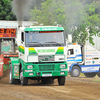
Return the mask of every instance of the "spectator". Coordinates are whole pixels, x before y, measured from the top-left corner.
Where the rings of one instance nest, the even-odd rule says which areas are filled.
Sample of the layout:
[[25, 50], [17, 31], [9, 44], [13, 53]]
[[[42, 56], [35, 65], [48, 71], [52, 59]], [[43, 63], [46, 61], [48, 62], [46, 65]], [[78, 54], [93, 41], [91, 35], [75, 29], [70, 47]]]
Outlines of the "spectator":
[[71, 49], [70, 52], [70, 54], [73, 54], [73, 49]]
[[61, 41], [60, 37], [55, 34], [53, 36], [53, 41], [56, 42], [61, 42]]
[[29, 37], [29, 42], [33, 42], [33, 36], [31, 34]]
[[7, 43], [4, 43], [4, 46], [2, 48], [2, 52], [7, 52], [11, 49], [10, 46], [7, 46]]

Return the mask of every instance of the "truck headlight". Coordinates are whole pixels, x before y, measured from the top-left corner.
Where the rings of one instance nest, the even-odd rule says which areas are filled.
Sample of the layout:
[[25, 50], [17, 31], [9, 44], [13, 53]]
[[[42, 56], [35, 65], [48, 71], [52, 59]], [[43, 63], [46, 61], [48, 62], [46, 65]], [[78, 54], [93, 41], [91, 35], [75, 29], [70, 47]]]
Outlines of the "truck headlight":
[[27, 68], [28, 69], [33, 69], [33, 66], [32, 65], [28, 65]]
[[30, 76], [33, 76], [33, 73], [29, 73]]
[[61, 64], [60, 67], [61, 68], [65, 68], [66, 67], [65, 64]]

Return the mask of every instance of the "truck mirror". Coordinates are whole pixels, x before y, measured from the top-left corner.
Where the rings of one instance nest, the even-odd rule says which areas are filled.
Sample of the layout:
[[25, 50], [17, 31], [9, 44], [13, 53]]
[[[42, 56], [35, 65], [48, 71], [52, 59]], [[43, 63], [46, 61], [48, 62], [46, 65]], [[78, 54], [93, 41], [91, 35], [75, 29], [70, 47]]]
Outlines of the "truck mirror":
[[70, 51], [69, 52], [68, 50], [67, 55], [70, 55]]

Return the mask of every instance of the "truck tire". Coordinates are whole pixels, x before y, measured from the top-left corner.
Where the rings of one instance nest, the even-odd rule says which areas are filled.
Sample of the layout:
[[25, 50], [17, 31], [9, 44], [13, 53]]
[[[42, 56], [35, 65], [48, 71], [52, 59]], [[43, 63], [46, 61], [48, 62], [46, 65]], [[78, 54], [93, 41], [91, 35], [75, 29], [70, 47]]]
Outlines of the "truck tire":
[[100, 77], [100, 68], [99, 71], [97, 74], [98, 77]]
[[96, 73], [84, 73], [85, 76], [91, 78], [95, 77], [96, 75]]
[[79, 77], [80, 73], [80, 68], [77, 66], [73, 66], [72, 71], [70, 73], [71, 77]]
[[97, 76], [100, 77], [100, 71], [98, 74], [97, 72]]
[[61, 76], [59, 77], [58, 78], [58, 84], [60, 85], [64, 85], [65, 83], [65, 76]]
[[10, 64], [9, 75], [9, 83], [12, 84], [20, 84], [20, 80], [18, 79], [13, 79], [13, 73], [12, 68], [12, 64]]
[[23, 71], [21, 67], [20, 76], [21, 85], [24, 86], [28, 84], [28, 78], [24, 77], [23, 76]]
[[10, 84], [14, 84], [15, 83], [15, 79], [13, 79], [13, 74], [12, 69], [12, 65], [10, 65], [9, 74], [9, 82]]

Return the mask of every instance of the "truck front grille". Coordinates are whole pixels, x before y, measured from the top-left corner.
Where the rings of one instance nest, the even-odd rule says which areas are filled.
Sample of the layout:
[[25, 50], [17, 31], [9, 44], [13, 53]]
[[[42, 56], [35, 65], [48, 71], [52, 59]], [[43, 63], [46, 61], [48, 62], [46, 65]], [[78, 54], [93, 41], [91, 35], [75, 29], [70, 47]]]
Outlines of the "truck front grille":
[[39, 65], [39, 71], [54, 71], [55, 66], [53, 65]]
[[49, 55], [47, 56], [38, 56], [38, 60], [42, 62], [45, 61], [54, 61], [54, 55]]

